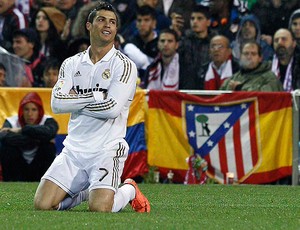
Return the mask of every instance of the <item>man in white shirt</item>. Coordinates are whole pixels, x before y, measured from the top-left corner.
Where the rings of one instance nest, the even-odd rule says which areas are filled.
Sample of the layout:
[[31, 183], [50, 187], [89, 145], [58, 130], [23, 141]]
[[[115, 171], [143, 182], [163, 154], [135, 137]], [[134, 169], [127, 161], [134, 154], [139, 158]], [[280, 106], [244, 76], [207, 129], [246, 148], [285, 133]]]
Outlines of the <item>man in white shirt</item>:
[[58, 80], [52, 91], [51, 104], [54, 113], [71, 113], [68, 129], [68, 135], [64, 142], [65, 147], [42, 178], [34, 199], [35, 208], [42, 210], [65, 210], [73, 207], [88, 199], [90, 210], [98, 212], [117, 212], [121, 210], [129, 203], [136, 212], [150, 212], [150, 205], [147, 199], [139, 190], [136, 183], [131, 179], [126, 179], [123, 186], [119, 188], [122, 173], [128, 153], [128, 145], [125, 140], [126, 127], [130, 104], [134, 97], [137, 77], [137, 70], [135, 64], [113, 46], [119, 23], [116, 11], [109, 3], [99, 1], [99, 4], [89, 15], [86, 27], [90, 35], [91, 46], [86, 50], [65, 60], [61, 67]]
[[146, 89], [167, 90], [178, 90], [179, 84], [179, 55], [177, 51], [179, 45], [178, 40], [178, 35], [174, 30], [170, 29], [166, 29], [161, 31], [158, 42], [158, 48], [160, 52], [154, 61], [149, 66], [146, 71], [145, 77], [146, 81]]

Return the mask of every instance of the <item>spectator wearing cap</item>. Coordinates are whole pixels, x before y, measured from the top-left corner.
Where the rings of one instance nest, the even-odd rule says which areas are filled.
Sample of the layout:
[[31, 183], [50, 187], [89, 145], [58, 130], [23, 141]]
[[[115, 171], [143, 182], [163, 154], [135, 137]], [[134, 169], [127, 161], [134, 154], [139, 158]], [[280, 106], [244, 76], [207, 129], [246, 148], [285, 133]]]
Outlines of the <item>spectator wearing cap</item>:
[[66, 50], [67, 46], [65, 42], [61, 40], [60, 36], [64, 28], [66, 21], [66, 16], [59, 10], [54, 7], [43, 7], [39, 9], [33, 20], [35, 29], [38, 32], [41, 45], [40, 52], [48, 58], [54, 58], [58, 59], [62, 61], [66, 58], [66, 54], [63, 53], [62, 50]]
[[22, 29], [28, 26], [28, 22], [27, 19], [20, 11], [15, 5], [15, 0], [1, 0], [0, 9], [0, 46], [11, 52], [12, 50], [12, 45], [13, 33], [17, 30]]
[[46, 59], [44, 55], [40, 51], [40, 43], [38, 35], [34, 29], [30, 28], [26, 28], [24, 29], [18, 30], [14, 33], [13, 38], [13, 49], [15, 54], [19, 57], [27, 61], [26, 70], [27, 76], [30, 80], [33, 86], [38, 87], [43, 85], [42, 79], [43, 75], [43, 71]]

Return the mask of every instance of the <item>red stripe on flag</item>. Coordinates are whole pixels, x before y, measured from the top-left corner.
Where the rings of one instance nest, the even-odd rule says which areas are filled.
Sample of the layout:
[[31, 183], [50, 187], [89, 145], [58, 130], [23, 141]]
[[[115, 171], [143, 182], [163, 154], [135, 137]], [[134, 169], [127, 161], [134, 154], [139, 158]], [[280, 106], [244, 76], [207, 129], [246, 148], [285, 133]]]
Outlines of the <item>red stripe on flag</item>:
[[237, 177], [238, 179], [243, 177], [245, 173], [244, 169], [243, 158], [241, 140], [241, 133], [240, 120], [238, 120], [233, 127], [234, 148], [235, 159], [236, 163]]
[[226, 182], [226, 174], [228, 171], [228, 167], [227, 156], [225, 144], [225, 137], [224, 137], [219, 141], [218, 145], [219, 153], [220, 165], [221, 171], [224, 175], [224, 185]]
[[285, 166], [287, 167], [282, 167], [274, 170], [260, 173], [255, 173], [249, 176], [246, 180], [241, 183], [245, 184], [264, 184], [273, 182], [285, 177], [293, 175], [292, 174], [292, 167], [290, 166]]
[[141, 151], [129, 154], [124, 166], [122, 177], [121, 178], [123, 182], [126, 178], [133, 178], [139, 176], [141, 176], [148, 172], [147, 156], [147, 152], [145, 150], [141, 150]]

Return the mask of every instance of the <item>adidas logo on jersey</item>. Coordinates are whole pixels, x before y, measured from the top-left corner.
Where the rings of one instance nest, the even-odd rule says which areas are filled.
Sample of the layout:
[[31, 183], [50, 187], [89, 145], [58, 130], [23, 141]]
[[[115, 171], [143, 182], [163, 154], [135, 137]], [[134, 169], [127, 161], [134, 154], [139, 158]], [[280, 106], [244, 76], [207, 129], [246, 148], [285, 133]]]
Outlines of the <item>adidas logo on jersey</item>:
[[80, 71], [77, 71], [74, 76], [74, 77], [78, 77], [82, 75], [81, 74]]

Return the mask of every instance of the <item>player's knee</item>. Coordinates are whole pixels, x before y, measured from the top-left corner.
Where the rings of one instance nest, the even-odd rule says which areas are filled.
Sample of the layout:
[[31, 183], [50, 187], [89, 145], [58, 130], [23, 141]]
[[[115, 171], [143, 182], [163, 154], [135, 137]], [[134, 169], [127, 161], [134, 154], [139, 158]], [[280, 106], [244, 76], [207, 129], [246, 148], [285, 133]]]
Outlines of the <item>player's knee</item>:
[[37, 210], [52, 210], [54, 209], [52, 204], [46, 200], [45, 199], [41, 199], [39, 196], [35, 196], [34, 201], [34, 208]]
[[95, 203], [89, 202], [89, 210], [93, 212], [112, 212], [112, 210], [113, 202], [107, 202]]

